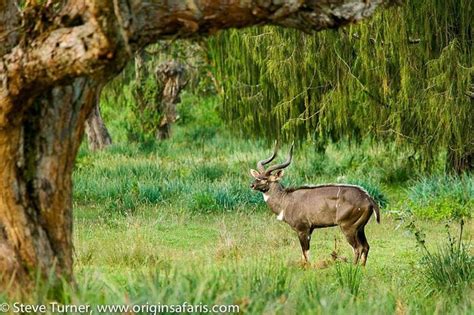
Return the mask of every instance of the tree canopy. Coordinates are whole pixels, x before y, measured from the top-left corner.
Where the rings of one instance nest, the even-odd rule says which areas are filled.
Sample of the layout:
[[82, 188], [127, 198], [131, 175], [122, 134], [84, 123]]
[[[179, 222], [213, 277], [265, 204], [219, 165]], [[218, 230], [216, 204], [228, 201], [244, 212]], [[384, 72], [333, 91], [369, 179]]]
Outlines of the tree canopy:
[[286, 139], [312, 140], [322, 149], [328, 142], [342, 139], [359, 140], [369, 137], [378, 141], [395, 142], [399, 148], [412, 150], [414, 158], [423, 169], [429, 170], [443, 153], [449, 170], [460, 171], [474, 168], [474, 57], [473, 53], [474, 29], [472, 21], [474, 6], [470, 0], [448, 1], [434, 0], [430, 1], [410, 0], [404, 6], [381, 12], [365, 23], [336, 31], [310, 34], [269, 26], [244, 30], [243, 32], [227, 31], [209, 41], [210, 54], [216, 66], [218, 81], [222, 82], [223, 102], [220, 114], [237, 130], [242, 130], [247, 134], [267, 137], [271, 142], [276, 136]]

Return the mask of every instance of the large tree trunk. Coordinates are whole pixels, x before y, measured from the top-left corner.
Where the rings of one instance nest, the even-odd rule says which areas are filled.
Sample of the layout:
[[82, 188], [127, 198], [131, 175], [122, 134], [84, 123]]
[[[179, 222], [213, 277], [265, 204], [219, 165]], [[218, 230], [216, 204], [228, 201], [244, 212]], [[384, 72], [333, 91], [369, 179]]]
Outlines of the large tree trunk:
[[9, 279], [19, 285], [29, 283], [36, 271], [45, 277], [52, 268], [57, 275], [70, 279], [73, 265], [72, 251], [71, 176], [74, 162], [84, 129], [85, 121], [96, 102], [97, 86], [101, 86], [114, 74], [121, 70], [134, 53], [148, 44], [164, 38], [189, 37], [209, 34], [219, 29], [264, 24], [274, 24], [308, 31], [339, 27], [370, 16], [378, 6], [392, 0], [282, 0], [201, 1], [189, 0], [129, 0], [79, 0], [51, 1], [35, 6], [36, 1], [28, 1], [27, 9], [20, 35], [17, 27], [20, 16], [17, 11], [17, 0], [2, 0], [0, 6], [0, 268], [3, 288]]
[[100, 90], [99, 88], [97, 94], [95, 98], [95, 105], [86, 121], [85, 130], [87, 135], [89, 148], [91, 151], [101, 150], [108, 146], [112, 144], [112, 139], [102, 118], [99, 105], [100, 94]]
[[27, 278], [38, 271], [46, 275], [53, 267], [55, 273], [66, 278], [71, 278], [73, 265], [72, 252], [72, 185], [71, 178], [74, 162], [82, 137], [86, 118], [95, 104], [96, 90], [94, 82], [87, 78], [77, 78], [70, 84], [56, 87], [38, 96], [23, 117], [19, 117], [11, 124], [0, 129], [0, 205], [0, 273], [3, 277], [2, 282], [9, 282], [11, 277]]

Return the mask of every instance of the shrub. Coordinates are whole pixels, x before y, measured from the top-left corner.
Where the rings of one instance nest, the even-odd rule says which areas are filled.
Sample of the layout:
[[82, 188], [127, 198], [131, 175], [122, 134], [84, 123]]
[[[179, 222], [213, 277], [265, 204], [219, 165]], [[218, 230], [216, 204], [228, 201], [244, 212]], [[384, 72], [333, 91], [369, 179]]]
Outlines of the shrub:
[[200, 100], [196, 98], [197, 97], [193, 95], [186, 91], [183, 91], [181, 95], [181, 102], [177, 104], [177, 108], [178, 116], [179, 117], [176, 122], [179, 125], [185, 125], [194, 122], [196, 118], [195, 119], [194, 110], [194, 104], [200, 102]]
[[408, 205], [409, 210], [419, 217], [435, 219], [445, 219], [467, 217], [472, 217], [472, 209], [474, 209], [474, 177], [467, 175], [459, 177], [455, 176], [440, 176], [424, 178], [417, 181], [407, 190], [408, 200]]

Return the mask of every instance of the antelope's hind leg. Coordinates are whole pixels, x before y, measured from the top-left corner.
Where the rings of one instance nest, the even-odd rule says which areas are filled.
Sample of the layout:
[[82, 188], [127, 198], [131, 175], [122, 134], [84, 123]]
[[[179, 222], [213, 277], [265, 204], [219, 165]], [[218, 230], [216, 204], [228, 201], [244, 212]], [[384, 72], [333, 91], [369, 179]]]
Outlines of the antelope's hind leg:
[[354, 264], [358, 264], [361, 254], [361, 247], [359, 246], [359, 242], [357, 237], [357, 233], [355, 230], [351, 229], [344, 229], [344, 227], [341, 227], [341, 229], [346, 238], [346, 239], [353, 249], [354, 255]]
[[298, 236], [302, 250], [302, 258], [304, 263], [309, 263], [309, 252], [310, 246], [311, 234], [308, 230], [308, 232], [298, 232]]
[[359, 242], [362, 255], [361, 256], [361, 262], [362, 266], [365, 266], [369, 251], [370, 247], [368, 243], [367, 239], [365, 235], [364, 227], [363, 227], [358, 231], [357, 235]]

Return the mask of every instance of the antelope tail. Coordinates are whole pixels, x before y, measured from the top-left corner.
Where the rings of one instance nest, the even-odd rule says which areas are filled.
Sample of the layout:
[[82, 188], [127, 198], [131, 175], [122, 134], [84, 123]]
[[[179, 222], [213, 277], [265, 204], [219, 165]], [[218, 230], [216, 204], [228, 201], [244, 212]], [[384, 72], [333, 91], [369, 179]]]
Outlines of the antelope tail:
[[372, 204], [374, 211], [375, 209], [376, 222], [380, 224], [380, 210], [378, 205], [376, 201], [372, 200]]

